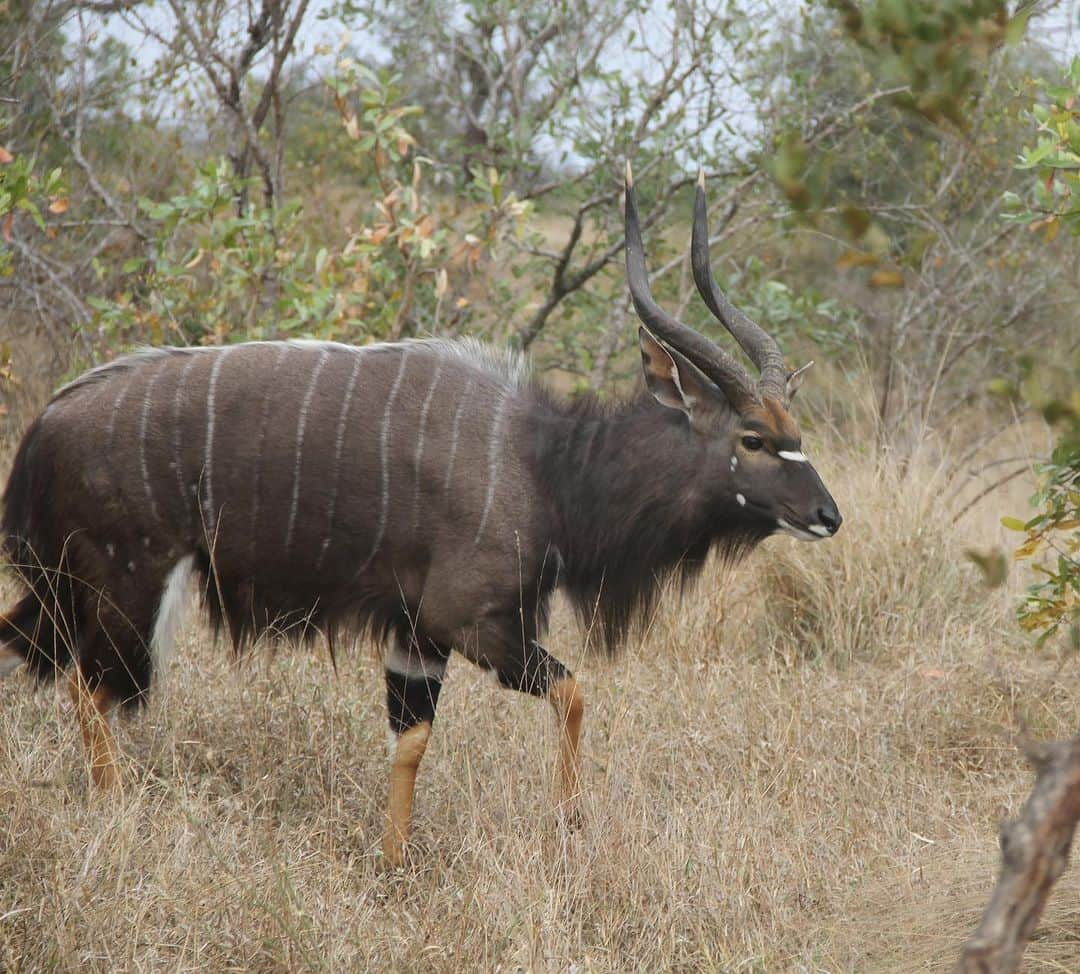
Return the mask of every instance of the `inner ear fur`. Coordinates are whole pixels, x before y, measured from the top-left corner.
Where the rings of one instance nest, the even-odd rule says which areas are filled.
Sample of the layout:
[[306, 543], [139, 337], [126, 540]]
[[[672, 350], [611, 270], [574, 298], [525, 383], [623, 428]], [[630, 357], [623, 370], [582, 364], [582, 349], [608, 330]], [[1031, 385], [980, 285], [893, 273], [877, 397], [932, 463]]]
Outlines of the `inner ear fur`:
[[644, 377], [650, 392], [662, 405], [680, 410], [693, 418], [695, 411], [723, 409], [729, 408], [726, 399], [716, 385], [699, 369], [679, 352], [662, 343], [643, 327], [638, 327]]

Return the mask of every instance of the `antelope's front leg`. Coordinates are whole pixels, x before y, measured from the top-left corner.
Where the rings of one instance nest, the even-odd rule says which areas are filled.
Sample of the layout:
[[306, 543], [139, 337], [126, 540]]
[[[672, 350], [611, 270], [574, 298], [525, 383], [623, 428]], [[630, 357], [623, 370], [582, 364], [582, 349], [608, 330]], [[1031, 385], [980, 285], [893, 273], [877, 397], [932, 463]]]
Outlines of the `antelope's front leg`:
[[568, 824], [578, 826], [580, 818], [578, 804], [580, 792], [580, 742], [584, 711], [584, 696], [576, 680], [565, 666], [534, 641], [522, 659], [510, 665], [503, 664], [497, 672], [500, 682], [506, 687], [547, 699], [555, 711], [559, 740], [559, 770], [556, 795], [560, 811]]
[[397, 642], [384, 661], [392, 756], [385, 830], [382, 840], [382, 851], [388, 866], [397, 867], [403, 864], [406, 846], [411, 833], [412, 808], [417, 772], [429, 740], [449, 651], [428, 640], [422, 640], [424, 650], [415, 639], [406, 648]]
[[575, 826], [579, 824], [578, 798], [580, 791], [580, 758], [579, 747], [584, 711], [583, 694], [574, 677], [568, 674], [550, 687], [547, 696], [555, 711], [560, 741], [559, 746], [560, 788], [558, 800], [567, 817], [567, 821]]

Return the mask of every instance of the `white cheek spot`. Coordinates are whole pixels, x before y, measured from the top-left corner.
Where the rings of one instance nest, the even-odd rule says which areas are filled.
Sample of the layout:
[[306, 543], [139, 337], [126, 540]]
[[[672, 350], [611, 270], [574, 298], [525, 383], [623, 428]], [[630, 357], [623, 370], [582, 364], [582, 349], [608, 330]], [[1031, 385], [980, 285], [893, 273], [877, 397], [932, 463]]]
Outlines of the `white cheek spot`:
[[736, 455], [732, 455], [730, 459], [730, 468], [733, 472], [737, 468], [738, 464], [738, 458]]
[[143, 541], [143, 547], [148, 549], [151, 542], [149, 536], [144, 536]]
[[793, 462], [804, 463], [808, 462], [807, 457], [802, 452], [792, 451], [778, 451], [778, 456], [783, 459]]
[[747, 502], [745, 497], [742, 493], [738, 493], [735, 495], [737, 503], [741, 506], [745, 508]]
[[128, 572], [134, 574], [136, 569], [135, 561], [128, 561], [127, 568]]
[[107, 555], [111, 560], [115, 555], [115, 546], [111, 543], [106, 543], [105, 547]]
[[810, 531], [822, 537], [827, 537], [831, 533], [824, 525], [816, 524], [808, 526]]

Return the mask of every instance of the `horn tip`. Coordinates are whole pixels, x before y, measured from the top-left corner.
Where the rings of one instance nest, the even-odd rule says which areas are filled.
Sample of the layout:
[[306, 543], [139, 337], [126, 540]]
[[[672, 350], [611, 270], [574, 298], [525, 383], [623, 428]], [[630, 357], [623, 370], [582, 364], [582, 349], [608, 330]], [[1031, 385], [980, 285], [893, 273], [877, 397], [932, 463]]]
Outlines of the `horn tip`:
[[625, 166], [625, 184], [627, 189], [633, 189], [633, 174], [630, 160], [627, 158]]

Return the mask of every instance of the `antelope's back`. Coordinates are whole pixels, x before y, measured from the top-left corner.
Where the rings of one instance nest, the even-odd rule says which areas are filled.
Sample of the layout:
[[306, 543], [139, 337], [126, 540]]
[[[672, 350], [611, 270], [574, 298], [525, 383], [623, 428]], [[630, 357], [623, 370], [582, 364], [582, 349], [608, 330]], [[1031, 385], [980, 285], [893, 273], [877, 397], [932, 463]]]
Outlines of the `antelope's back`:
[[[194, 552], [213, 581], [207, 594], [223, 614], [249, 630], [326, 615], [336, 617], [389, 600], [415, 606], [428, 596], [432, 567], [515, 551], [515, 539], [537, 514], [528, 509], [527, 464], [514, 435], [529, 408], [529, 386], [519, 362], [474, 344], [436, 340], [360, 347], [314, 342], [253, 343], [210, 349], [157, 349], [140, 352], [91, 371], [60, 391], [29, 433], [29, 466], [58, 533], [81, 538], [72, 550], [94, 564], [75, 566], [94, 578], [125, 573], [159, 583], [178, 560]], [[7, 526], [31, 535], [27, 523]]]

